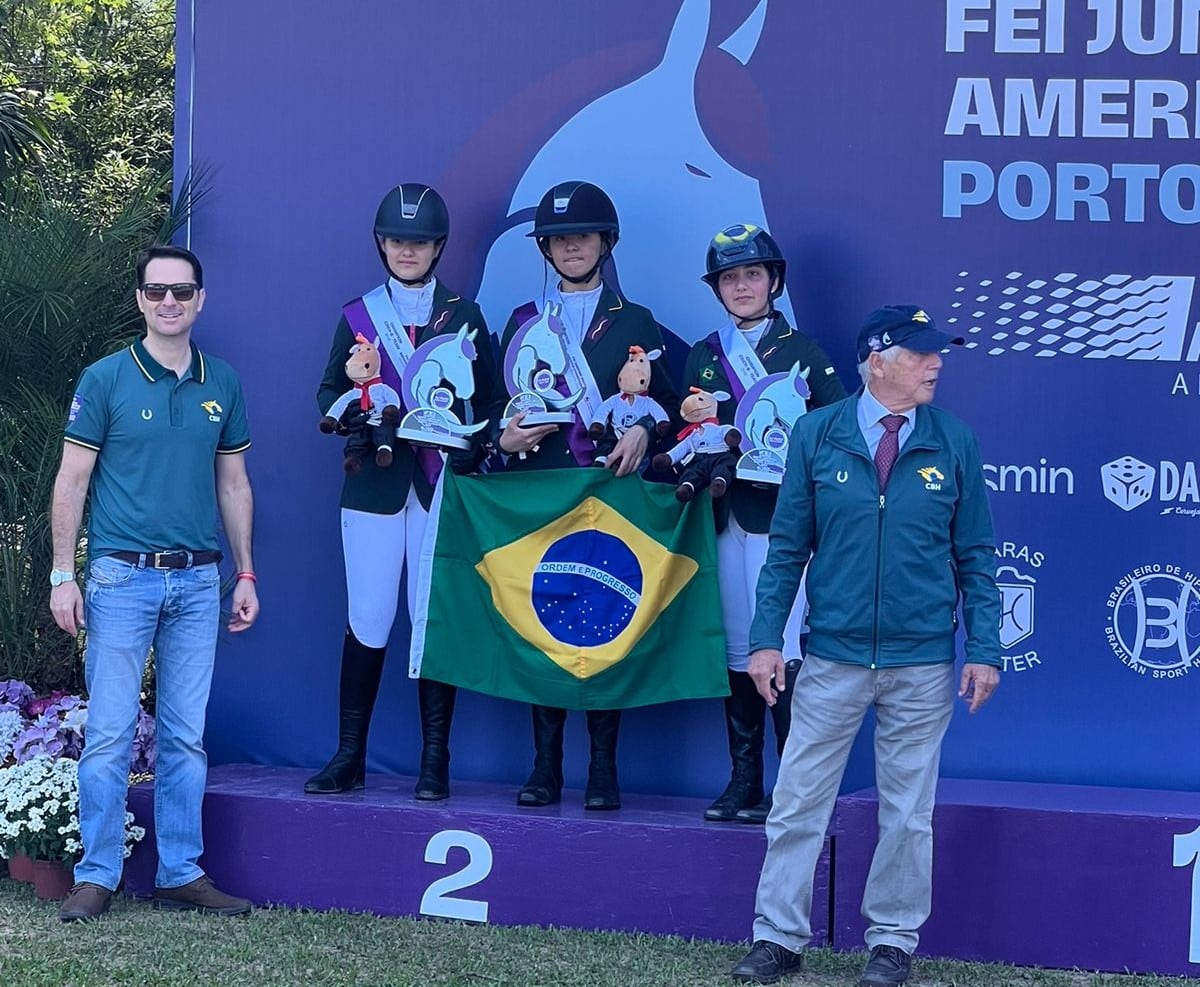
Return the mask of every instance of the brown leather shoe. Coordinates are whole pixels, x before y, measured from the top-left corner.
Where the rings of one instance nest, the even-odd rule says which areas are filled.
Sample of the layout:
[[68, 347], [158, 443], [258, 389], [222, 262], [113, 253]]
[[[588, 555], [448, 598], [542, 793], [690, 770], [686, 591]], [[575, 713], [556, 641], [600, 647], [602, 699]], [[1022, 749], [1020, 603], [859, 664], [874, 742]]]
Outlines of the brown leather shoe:
[[59, 907], [59, 917], [62, 922], [72, 922], [94, 920], [110, 908], [113, 892], [97, 884], [89, 882], [82, 882], [74, 885]]
[[235, 916], [249, 913], [253, 906], [250, 900], [229, 895], [219, 890], [206, 874], [189, 883], [175, 888], [156, 888], [152, 907], [163, 910], [191, 911], [224, 916]]

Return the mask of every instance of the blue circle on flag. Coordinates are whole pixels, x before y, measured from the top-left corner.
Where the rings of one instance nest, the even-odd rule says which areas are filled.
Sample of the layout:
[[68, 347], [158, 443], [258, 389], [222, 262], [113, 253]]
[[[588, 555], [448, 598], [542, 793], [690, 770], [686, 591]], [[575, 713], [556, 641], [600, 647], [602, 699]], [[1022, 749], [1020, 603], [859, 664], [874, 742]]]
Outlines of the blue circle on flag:
[[533, 611], [545, 629], [560, 643], [581, 647], [597, 647], [611, 642], [629, 626], [640, 602], [643, 585], [641, 565], [632, 550], [615, 536], [600, 531], [579, 531], [560, 538], [547, 549], [534, 572], [532, 594]]

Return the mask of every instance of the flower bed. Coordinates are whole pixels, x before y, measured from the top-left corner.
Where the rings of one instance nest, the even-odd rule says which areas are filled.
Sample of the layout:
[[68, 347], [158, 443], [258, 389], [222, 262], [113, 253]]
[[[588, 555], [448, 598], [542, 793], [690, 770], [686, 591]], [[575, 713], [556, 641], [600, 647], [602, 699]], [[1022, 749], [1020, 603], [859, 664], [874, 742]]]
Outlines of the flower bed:
[[[0, 681], [0, 856], [9, 859], [16, 855], [49, 861], [74, 862], [81, 852], [78, 811], [78, 761], [83, 749], [88, 704], [79, 696], [57, 692], [38, 699], [25, 683], [15, 680]], [[129, 773], [142, 781], [153, 774], [155, 763], [155, 720], [140, 707]], [[144, 837], [145, 831], [127, 811], [125, 853], [128, 857], [133, 844]]]

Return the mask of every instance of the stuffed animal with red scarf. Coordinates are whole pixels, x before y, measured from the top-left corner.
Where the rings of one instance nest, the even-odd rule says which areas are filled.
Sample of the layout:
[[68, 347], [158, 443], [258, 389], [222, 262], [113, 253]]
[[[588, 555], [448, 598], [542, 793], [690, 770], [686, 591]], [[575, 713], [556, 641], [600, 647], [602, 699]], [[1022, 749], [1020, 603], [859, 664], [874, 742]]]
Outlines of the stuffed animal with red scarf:
[[370, 342], [361, 334], [357, 334], [345, 367], [345, 374], [354, 385], [336, 400], [319, 423], [322, 433], [349, 435], [345, 450], [343, 467], [347, 473], [356, 473], [361, 469], [363, 459], [373, 453], [376, 466], [388, 468], [393, 462], [393, 445], [401, 401], [397, 392], [380, 378], [381, 357], [377, 345]]
[[701, 490], [708, 486], [714, 499], [723, 496], [733, 481], [740, 450], [741, 433], [731, 425], [720, 425], [717, 415], [717, 403], [731, 399], [725, 391], [708, 392], [693, 386], [681, 405], [681, 416], [687, 424], [677, 435], [679, 442], [670, 450], [654, 457], [653, 468], [663, 473], [673, 466], [681, 466], [675, 497], [682, 502], [689, 501]]
[[627, 360], [617, 375], [618, 393], [607, 399], [599, 405], [591, 421], [588, 434], [597, 447], [597, 455], [593, 465], [603, 466], [617, 442], [631, 426], [647, 418], [653, 419], [658, 436], [665, 434], [669, 426], [669, 416], [658, 402], [647, 395], [652, 372], [651, 362], [661, 356], [661, 350], [656, 349], [647, 353], [641, 346], [631, 345]]

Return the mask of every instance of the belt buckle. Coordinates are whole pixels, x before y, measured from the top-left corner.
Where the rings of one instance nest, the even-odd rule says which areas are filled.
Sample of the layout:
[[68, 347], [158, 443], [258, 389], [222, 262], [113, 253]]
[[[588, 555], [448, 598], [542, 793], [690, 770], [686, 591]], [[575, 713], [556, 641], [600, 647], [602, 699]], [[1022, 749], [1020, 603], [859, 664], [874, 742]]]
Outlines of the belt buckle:
[[[154, 553], [154, 557], [153, 568], [160, 569], [188, 568], [189, 553], [183, 550], [173, 550], [171, 551]], [[172, 565], [161, 560], [179, 556], [184, 556], [184, 566]]]

